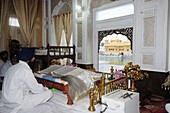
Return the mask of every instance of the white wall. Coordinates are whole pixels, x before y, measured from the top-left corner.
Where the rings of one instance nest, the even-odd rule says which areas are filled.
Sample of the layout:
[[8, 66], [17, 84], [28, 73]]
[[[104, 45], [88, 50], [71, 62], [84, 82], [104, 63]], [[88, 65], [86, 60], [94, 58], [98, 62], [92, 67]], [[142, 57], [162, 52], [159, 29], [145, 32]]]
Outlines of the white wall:
[[149, 70], [161, 72], [167, 72], [168, 70], [168, 60], [167, 62], [168, 56], [168, 52], [167, 54], [168, 47], [167, 42], [168, 42], [167, 38], [168, 30], [167, 31], [168, 25], [168, 0], [159, 0], [145, 1], [135, 0], [134, 4], [135, 6], [134, 33], [134, 37], [136, 37], [134, 41], [133, 52], [133, 64], [137, 64], [140, 65], [142, 70]]

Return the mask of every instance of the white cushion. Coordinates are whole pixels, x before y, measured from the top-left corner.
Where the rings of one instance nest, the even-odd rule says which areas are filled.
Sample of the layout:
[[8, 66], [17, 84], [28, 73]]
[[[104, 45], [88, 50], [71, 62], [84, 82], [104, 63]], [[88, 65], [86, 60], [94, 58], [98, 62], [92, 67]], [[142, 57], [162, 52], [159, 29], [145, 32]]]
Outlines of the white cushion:
[[166, 111], [170, 113], [170, 103], [167, 103], [165, 106]]

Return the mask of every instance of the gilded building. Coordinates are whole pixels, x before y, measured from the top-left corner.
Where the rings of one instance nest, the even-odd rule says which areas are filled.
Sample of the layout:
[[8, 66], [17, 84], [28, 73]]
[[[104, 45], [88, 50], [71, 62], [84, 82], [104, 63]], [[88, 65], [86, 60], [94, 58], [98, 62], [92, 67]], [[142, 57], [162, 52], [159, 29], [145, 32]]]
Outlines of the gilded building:
[[125, 52], [131, 52], [132, 51], [131, 48], [130, 41], [126, 41], [122, 42], [123, 41], [117, 38], [116, 37], [113, 41], [112, 39], [110, 43], [108, 40], [105, 40], [104, 47], [105, 45], [105, 52], [110, 53], [117, 53], [121, 54]]

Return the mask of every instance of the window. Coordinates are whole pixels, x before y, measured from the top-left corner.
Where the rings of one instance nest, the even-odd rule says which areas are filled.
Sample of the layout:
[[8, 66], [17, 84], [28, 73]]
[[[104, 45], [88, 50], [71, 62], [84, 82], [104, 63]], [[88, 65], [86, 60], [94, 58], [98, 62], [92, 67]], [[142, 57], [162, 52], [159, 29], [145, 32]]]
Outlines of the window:
[[[64, 28], [62, 31], [61, 41], [60, 46], [67, 46], [66, 38]], [[73, 46], [73, 39], [71, 34], [71, 36], [70, 42], [69, 46]]]
[[9, 25], [12, 26], [16, 27], [20, 27], [19, 24], [18, 19], [13, 17], [9, 17]]
[[121, 5], [116, 7], [110, 8], [96, 12], [96, 21], [104, 20], [113, 18], [125, 16], [129, 15], [134, 14], [134, 7], [132, 3], [128, 3], [128, 4]]

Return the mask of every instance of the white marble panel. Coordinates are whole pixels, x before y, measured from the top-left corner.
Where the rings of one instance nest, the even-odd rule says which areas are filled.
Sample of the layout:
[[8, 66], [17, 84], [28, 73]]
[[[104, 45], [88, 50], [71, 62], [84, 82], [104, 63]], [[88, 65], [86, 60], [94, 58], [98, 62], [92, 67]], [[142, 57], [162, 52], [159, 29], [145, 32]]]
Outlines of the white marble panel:
[[82, 60], [82, 53], [78, 53], [78, 57], [77, 55], [78, 59], [78, 60]]
[[77, 0], [77, 5], [81, 7], [82, 7], [82, 0]]
[[82, 16], [82, 12], [78, 12], [80, 13], [77, 13], [77, 18], [81, 18]]
[[144, 18], [144, 26], [143, 41], [143, 46], [146, 47], [154, 47], [155, 45], [154, 46], [155, 38], [155, 17], [150, 17], [148, 18]]
[[77, 23], [77, 47], [82, 47], [82, 23]]
[[154, 56], [152, 55], [143, 55], [142, 64], [147, 65], [154, 65]]
[[150, 9], [148, 9], [144, 10], [144, 18], [154, 17], [156, 12], [156, 9], [154, 8]]

